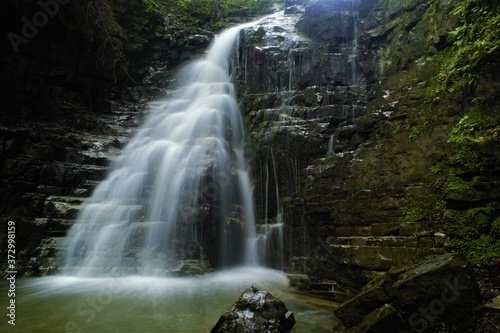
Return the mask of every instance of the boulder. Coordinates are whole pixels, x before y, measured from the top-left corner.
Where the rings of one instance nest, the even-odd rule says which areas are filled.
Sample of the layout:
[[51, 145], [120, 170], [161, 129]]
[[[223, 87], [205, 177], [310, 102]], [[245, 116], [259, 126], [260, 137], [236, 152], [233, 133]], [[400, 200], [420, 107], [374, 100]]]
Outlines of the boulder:
[[239, 298], [224, 315], [221, 316], [219, 320], [211, 331], [211, 333], [252, 333], [257, 332], [276, 333], [289, 332], [295, 324], [295, 319], [292, 312], [288, 311], [284, 303], [266, 291], [259, 290], [252, 286], [245, 290]]
[[397, 332], [401, 332], [406, 331], [407, 327], [404, 321], [396, 309], [392, 305], [388, 304], [384, 304], [384, 305], [371, 312], [368, 316], [365, 317], [362, 323], [346, 331], [346, 333], [376, 333]]
[[[386, 321], [387, 316], [381, 316], [380, 313], [386, 313], [391, 316], [395, 316], [394, 311], [380, 309], [390, 304], [411, 330], [424, 330], [442, 323], [452, 323], [472, 315], [481, 301], [481, 294], [470, 263], [460, 254], [447, 253], [442, 255], [432, 257], [417, 265], [397, 271], [389, 272], [367, 284], [358, 295], [344, 303], [335, 311], [335, 315], [340, 319], [347, 328], [383, 325], [373, 318]], [[363, 330], [353, 330], [353, 332], [366, 332]]]

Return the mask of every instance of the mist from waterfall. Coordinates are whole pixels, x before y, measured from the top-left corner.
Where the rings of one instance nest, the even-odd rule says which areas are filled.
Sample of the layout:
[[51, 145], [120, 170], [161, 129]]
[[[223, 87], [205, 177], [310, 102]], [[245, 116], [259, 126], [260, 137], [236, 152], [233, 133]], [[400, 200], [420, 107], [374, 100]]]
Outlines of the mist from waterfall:
[[106, 179], [100, 183], [88, 200], [68, 235], [63, 273], [82, 276], [121, 275], [128, 274], [163, 275], [176, 270], [185, 260], [195, 260], [200, 266], [212, 264], [219, 267], [258, 264], [254, 209], [247, 163], [244, 154], [244, 126], [235, 96], [235, 89], [231, 81], [231, 57], [236, 51], [235, 42], [241, 29], [253, 23], [228, 29], [217, 38], [204, 59], [191, 63], [182, 70], [178, 78], [179, 88], [176, 97], [152, 104], [149, 116], [119, 157], [112, 164]]

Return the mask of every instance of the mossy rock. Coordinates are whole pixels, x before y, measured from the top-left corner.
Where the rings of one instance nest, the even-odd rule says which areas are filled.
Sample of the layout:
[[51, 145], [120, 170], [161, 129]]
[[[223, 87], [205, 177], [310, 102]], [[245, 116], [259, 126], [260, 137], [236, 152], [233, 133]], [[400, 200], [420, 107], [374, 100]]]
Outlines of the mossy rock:
[[[481, 295], [471, 265], [463, 255], [447, 253], [439, 256], [432, 257], [419, 264], [404, 270], [390, 272], [366, 285], [358, 295], [344, 303], [334, 312], [347, 328], [350, 328], [371, 320], [372, 312], [387, 304], [391, 305], [399, 313], [404, 314], [403, 318], [405, 323], [413, 329], [423, 329], [437, 325], [442, 322], [449, 323], [456, 322], [465, 316], [471, 316], [481, 301]], [[430, 312], [434, 320], [430, 321], [424, 316]]]
[[375, 333], [398, 332], [406, 331], [407, 327], [399, 312], [390, 304], [384, 304], [384, 305], [371, 312], [368, 316], [365, 317], [362, 323], [352, 328], [347, 330], [346, 333]]

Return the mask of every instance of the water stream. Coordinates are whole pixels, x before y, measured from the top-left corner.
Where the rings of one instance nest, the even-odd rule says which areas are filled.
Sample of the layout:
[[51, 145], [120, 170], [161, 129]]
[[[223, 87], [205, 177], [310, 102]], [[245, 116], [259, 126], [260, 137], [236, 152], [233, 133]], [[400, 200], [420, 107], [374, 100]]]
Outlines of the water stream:
[[231, 78], [230, 60], [237, 34], [247, 24], [228, 29], [217, 38], [204, 59], [191, 63], [180, 72], [177, 97], [154, 103], [149, 117], [112, 166], [106, 179], [97, 187], [69, 233], [64, 273], [81, 276], [113, 276], [130, 274], [163, 275], [174, 272], [187, 260], [194, 260], [203, 268], [210, 265], [217, 267], [258, 264], [254, 209], [247, 164], [243, 152], [244, 129]]
[[[283, 270], [285, 266], [284, 261], [284, 230], [283, 211], [280, 204], [279, 183], [275, 157], [272, 147], [270, 150], [270, 159], [266, 162], [265, 173], [265, 189], [264, 193], [265, 197], [264, 206], [264, 223], [257, 226], [259, 235], [257, 239], [257, 245], [259, 250], [260, 262], [267, 267], [272, 267], [276, 269]], [[272, 163], [274, 182], [274, 186], [276, 202], [276, 216], [270, 216], [269, 211], [269, 203], [270, 191], [269, 187], [270, 179], [269, 163]]]

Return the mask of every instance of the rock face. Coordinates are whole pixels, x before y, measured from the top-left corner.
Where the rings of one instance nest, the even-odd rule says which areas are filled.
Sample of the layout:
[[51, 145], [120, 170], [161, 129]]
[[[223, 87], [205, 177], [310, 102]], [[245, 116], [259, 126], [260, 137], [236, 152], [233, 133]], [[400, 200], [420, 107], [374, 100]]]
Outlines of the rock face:
[[[398, 1], [334, 1], [320, 0], [306, 5], [303, 10], [288, 9], [284, 23], [276, 21], [269, 25], [246, 33], [239, 44], [241, 75], [236, 78], [251, 137], [256, 204], [261, 223], [277, 220], [284, 221], [284, 263], [292, 272], [335, 281], [347, 289], [358, 290], [374, 277], [392, 268], [416, 263], [430, 255], [444, 252], [445, 245], [454, 245], [449, 235], [469, 239], [455, 245], [456, 250], [466, 249], [486, 242], [493, 253], [498, 253], [498, 243], [495, 239], [498, 208], [498, 192], [483, 179], [497, 185], [498, 160], [485, 150], [500, 145], [495, 133], [499, 118], [493, 115], [498, 83], [495, 78], [480, 79], [476, 92], [462, 92], [452, 96], [443, 91], [443, 60], [454, 55], [457, 47], [446, 36], [460, 25], [459, 18], [448, 13], [459, 4], [446, 0], [434, 2], [422, 0]], [[453, 143], [453, 131], [465, 134], [469, 125], [483, 123], [483, 119], [491, 119], [489, 129], [473, 139], [474, 146], [462, 154]], [[464, 102], [468, 97], [488, 100], [481, 109]], [[459, 126], [461, 117], [477, 111], [488, 116], [469, 122], [467, 116]], [[471, 171], [462, 166], [470, 158], [476, 161]], [[484, 159], [474, 157], [482, 148]]]
[[59, 100], [45, 102], [37, 115], [31, 115], [26, 119], [13, 119], [8, 129], [0, 132], [6, 143], [2, 156], [2, 165], [0, 199], [2, 203], [0, 209], [2, 224], [10, 220], [16, 223], [16, 242], [19, 247], [17, 258], [19, 274], [36, 275], [54, 273], [60, 265], [58, 261], [58, 252], [62, 247], [65, 233], [73, 223], [84, 201], [96, 184], [106, 173], [106, 165], [117, 155], [141, 117], [140, 113], [129, 105], [118, 103], [113, 103], [112, 109], [105, 113], [94, 112], [86, 107], [75, 104], [67, 104]]
[[363, 73], [365, 64], [357, 45], [357, 28], [359, 23], [350, 1], [339, 1], [327, 12], [334, 16], [327, 40], [316, 40], [305, 33], [315, 35], [323, 33], [311, 31], [324, 25], [309, 22], [308, 15], [314, 16], [313, 9], [289, 10], [283, 16], [275, 17], [242, 35], [239, 45], [239, 67], [241, 71], [236, 77], [238, 89], [250, 132], [253, 157], [252, 169], [256, 178], [255, 199], [261, 224], [278, 220], [282, 216], [286, 222], [285, 263], [293, 256], [302, 255], [309, 242], [304, 237], [304, 230], [316, 227], [302, 219], [303, 172], [316, 158], [325, 156], [329, 150], [329, 141], [336, 126], [365, 114], [367, 91], [366, 79]]
[[[420, 330], [424, 330], [444, 323], [461, 322], [464, 326], [469, 324], [475, 310], [481, 301], [481, 294], [470, 263], [462, 255], [450, 254], [445, 254], [440, 256], [432, 257], [420, 264], [407, 269], [389, 273], [368, 283], [355, 297], [342, 304], [334, 313], [352, 333], [357, 332], [392, 332]], [[400, 327], [396, 330], [388, 327]]]
[[211, 331], [211, 333], [252, 333], [256, 332], [277, 333], [289, 332], [295, 324], [295, 320], [293, 314], [286, 307], [284, 303], [266, 291], [259, 290], [253, 286], [245, 290], [245, 291], [240, 297], [220, 319]]

